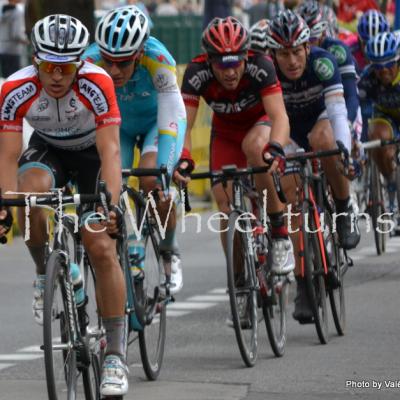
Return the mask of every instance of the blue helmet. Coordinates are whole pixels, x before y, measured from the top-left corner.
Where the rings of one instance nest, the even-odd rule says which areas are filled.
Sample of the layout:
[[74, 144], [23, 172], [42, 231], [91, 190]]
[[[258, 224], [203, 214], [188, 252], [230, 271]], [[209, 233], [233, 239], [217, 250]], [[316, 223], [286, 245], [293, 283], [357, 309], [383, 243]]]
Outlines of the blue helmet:
[[100, 48], [101, 52], [111, 57], [118, 58], [122, 58], [129, 57], [135, 54], [143, 48], [145, 42], [149, 36], [149, 24], [147, 16], [139, 9], [135, 6], [126, 6], [111, 10], [101, 18], [96, 28], [95, 39]]
[[366, 53], [367, 57], [371, 62], [375, 62], [379, 63], [391, 60], [395, 60], [398, 58], [399, 50], [399, 39], [394, 33], [390, 32], [384, 32], [380, 33], [368, 40], [366, 47]]
[[376, 10], [367, 10], [361, 17], [358, 23], [357, 29], [359, 37], [366, 43], [370, 38], [375, 36], [379, 33], [385, 32], [389, 32], [390, 28], [389, 23], [384, 15], [380, 12]]

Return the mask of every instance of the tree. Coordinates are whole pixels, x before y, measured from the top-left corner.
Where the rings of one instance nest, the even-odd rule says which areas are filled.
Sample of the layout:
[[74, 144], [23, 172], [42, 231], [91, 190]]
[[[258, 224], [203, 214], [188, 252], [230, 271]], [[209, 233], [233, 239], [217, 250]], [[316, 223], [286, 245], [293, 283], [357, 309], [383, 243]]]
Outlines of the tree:
[[27, 34], [30, 35], [32, 28], [36, 21], [48, 15], [55, 14], [67, 14], [78, 18], [88, 29], [91, 36], [91, 40], [94, 40], [95, 23], [94, 16], [94, 0], [27, 0], [26, 3], [25, 17]]

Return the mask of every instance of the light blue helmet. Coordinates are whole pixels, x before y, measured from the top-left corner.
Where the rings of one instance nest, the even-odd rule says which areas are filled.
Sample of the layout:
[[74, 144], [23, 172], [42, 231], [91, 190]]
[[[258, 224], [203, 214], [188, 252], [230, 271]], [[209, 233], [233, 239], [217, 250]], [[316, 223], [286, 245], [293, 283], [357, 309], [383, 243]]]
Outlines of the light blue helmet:
[[112, 58], [124, 58], [132, 56], [143, 48], [145, 42], [149, 36], [149, 21], [145, 14], [136, 6], [127, 6], [111, 10], [104, 16], [100, 20], [96, 28], [95, 37], [96, 42], [99, 46], [102, 53]]
[[378, 62], [378, 63], [397, 59], [399, 54], [399, 39], [394, 33], [390, 32], [384, 32], [378, 34], [370, 39], [367, 43], [366, 48], [366, 54], [368, 58], [371, 62]]
[[363, 14], [359, 20], [357, 27], [358, 34], [363, 41], [366, 42], [371, 38], [375, 36], [379, 33], [386, 32], [390, 32], [390, 27], [388, 22], [385, 16], [380, 12], [376, 10], [368, 10]]

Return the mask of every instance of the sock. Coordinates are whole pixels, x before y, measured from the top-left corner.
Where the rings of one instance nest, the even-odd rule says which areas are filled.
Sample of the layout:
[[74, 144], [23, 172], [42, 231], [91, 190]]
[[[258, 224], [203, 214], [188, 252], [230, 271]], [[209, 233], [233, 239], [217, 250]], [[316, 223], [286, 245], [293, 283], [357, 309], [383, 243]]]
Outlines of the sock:
[[125, 358], [127, 345], [127, 327], [126, 320], [125, 316], [121, 317], [103, 318], [103, 322], [106, 332], [107, 340], [106, 355], [113, 354], [119, 356], [123, 362], [127, 362]]
[[287, 239], [288, 237], [288, 231], [286, 226], [284, 222], [283, 212], [279, 212], [277, 213], [269, 213], [268, 215], [270, 220], [271, 226], [271, 237], [276, 239], [277, 238], [282, 238]]
[[343, 200], [334, 198], [334, 200], [336, 207], [336, 213], [343, 213], [348, 211], [348, 208], [350, 197], [347, 197], [347, 198]]
[[44, 275], [45, 273], [45, 267], [47, 251], [48, 246], [46, 245], [42, 245], [44, 246], [28, 246], [28, 249], [34, 262], [36, 266], [36, 274], [40, 275]]

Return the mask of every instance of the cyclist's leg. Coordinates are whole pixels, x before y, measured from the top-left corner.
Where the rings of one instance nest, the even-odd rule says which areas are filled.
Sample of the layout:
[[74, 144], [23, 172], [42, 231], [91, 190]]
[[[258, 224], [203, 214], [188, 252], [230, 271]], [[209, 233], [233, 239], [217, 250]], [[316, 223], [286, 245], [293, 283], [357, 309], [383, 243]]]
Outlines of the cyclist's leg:
[[[124, 395], [128, 389], [127, 370], [125, 357], [126, 353], [127, 339], [126, 321], [125, 314], [126, 294], [124, 277], [118, 261], [115, 241], [104, 231], [104, 227], [95, 220], [90, 221], [89, 215], [95, 211], [84, 207], [82, 211], [82, 240], [96, 274], [96, 297], [106, 331], [107, 337], [106, 357], [103, 368], [103, 376], [101, 388], [101, 395]], [[77, 173], [77, 182], [79, 193], [95, 193], [97, 182], [100, 172], [100, 161], [95, 146], [80, 152], [79, 158], [72, 161]]]
[[[269, 253], [271, 266], [274, 271], [278, 273], [288, 273], [294, 269], [294, 260], [292, 243], [289, 238], [283, 215], [285, 205], [281, 203], [277, 195], [271, 174], [255, 174], [255, 180], [256, 186], [261, 195], [266, 188], [267, 192], [267, 211], [271, 224], [272, 249]], [[268, 142], [271, 129], [268, 122], [264, 119], [254, 125], [245, 136], [242, 142], [242, 149], [250, 166], [255, 167], [266, 165], [262, 157], [262, 150]]]
[[[344, 215], [338, 215], [336, 222], [340, 243], [344, 249], [351, 249], [357, 246], [360, 240], [360, 234], [353, 206], [350, 200], [350, 182], [343, 174], [339, 173], [337, 166], [340, 161], [339, 155], [331, 157], [324, 157], [321, 161], [322, 167], [325, 172], [328, 181], [332, 189], [336, 207], [336, 213]], [[329, 150], [337, 148], [331, 126], [329, 120], [322, 115], [312, 129], [308, 136], [309, 143], [313, 150]]]
[[[35, 192], [48, 192], [51, 188], [62, 187], [66, 184], [67, 180], [62, 167], [57, 158], [57, 150], [47, 145], [38, 135], [34, 133], [31, 138], [28, 149], [23, 153], [19, 161], [18, 182], [18, 191], [30, 193]], [[41, 208], [33, 208], [30, 212], [28, 232], [30, 237], [26, 244], [36, 266], [36, 272], [37, 276], [34, 285], [34, 297], [32, 305], [35, 321], [39, 324], [43, 324], [43, 300], [45, 277], [45, 268], [48, 238], [47, 219], [46, 213]], [[18, 208], [18, 219], [20, 230], [25, 235], [26, 222], [25, 217], [25, 208]]]
[[[396, 190], [396, 146], [383, 146], [383, 147], [375, 149], [370, 153], [379, 170], [385, 178], [389, 197], [389, 211], [394, 213], [394, 209]], [[375, 114], [374, 118], [370, 121], [369, 128], [369, 140], [382, 139], [388, 140], [398, 136], [398, 131], [397, 124], [389, 117], [383, 114]]]
[[[162, 254], [166, 270], [171, 269], [170, 293], [175, 294], [181, 290], [183, 283], [181, 261], [179, 247], [176, 238], [176, 206], [177, 194], [174, 188], [170, 186], [169, 191], [169, 198], [164, 201], [157, 202], [157, 212], [159, 213], [162, 226], [165, 227], [165, 236], [160, 242], [160, 250]], [[154, 168], [162, 164], [167, 165], [167, 161], [165, 161], [165, 153], [171, 152], [169, 163], [175, 166], [181, 152], [181, 144], [179, 144], [179, 151], [175, 151], [173, 148], [177, 149], [176, 142], [171, 148], [166, 142], [164, 147], [160, 141], [159, 132], [157, 124], [154, 124], [147, 134], [145, 135], [140, 143], [141, 151], [141, 156], [139, 164], [139, 168]], [[154, 177], [144, 177], [140, 179], [140, 187], [147, 193], [159, 186], [158, 178]], [[164, 154], [161, 157], [160, 152]]]

